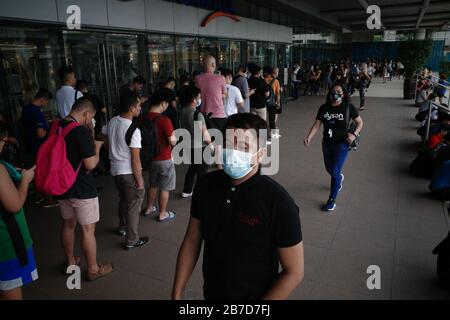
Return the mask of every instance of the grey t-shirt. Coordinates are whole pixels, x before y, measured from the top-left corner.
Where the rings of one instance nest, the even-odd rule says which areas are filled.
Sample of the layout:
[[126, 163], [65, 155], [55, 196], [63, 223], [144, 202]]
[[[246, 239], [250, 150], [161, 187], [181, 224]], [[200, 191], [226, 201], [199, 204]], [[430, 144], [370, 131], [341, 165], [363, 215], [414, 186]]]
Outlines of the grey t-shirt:
[[[201, 148], [207, 145], [203, 140], [202, 131], [202, 126], [206, 127], [206, 123], [203, 114], [199, 112], [198, 119], [198, 123], [194, 123], [194, 116], [196, 109], [189, 107], [182, 107], [180, 115], [180, 124], [182, 129], [188, 130], [191, 136], [191, 144], [192, 148]], [[195, 129], [195, 125], [197, 126]], [[200, 124], [201, 121], [201, 126]]]
[[[233, 80], [232, 85], [238, 88], [240, 91], [244, 100], [244, 109], [246, 113], [250, 112], [250, 100], [245, 98], [249, 91], [248, 79], [242, 76], [238, 76]], [[239, 112], [242, 113], [241, 109], [239, 109]]]

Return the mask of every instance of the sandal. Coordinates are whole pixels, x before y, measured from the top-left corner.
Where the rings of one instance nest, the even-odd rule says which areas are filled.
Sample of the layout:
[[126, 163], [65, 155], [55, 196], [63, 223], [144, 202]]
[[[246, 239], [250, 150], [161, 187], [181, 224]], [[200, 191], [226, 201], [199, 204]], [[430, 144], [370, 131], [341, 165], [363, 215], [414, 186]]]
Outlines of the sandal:
[[176, 218], [176, 214], [173, 212], [169, 211], [168, 214], [169, 214], [166, 218], [162, 219], [161, 220], [159, 216], [158, 218], [158, 222], [162, 222], [160, 223], [171, 221], [175, 219]]
[[98, 264], [99, 268], [98, 272], [94, 274], [90, 273], [88, 273], [88, 280], [92, 282], [93, 281], [97, 280], [109, 274], [113, 271], [113, 265], [110, 263], [100, 263]]

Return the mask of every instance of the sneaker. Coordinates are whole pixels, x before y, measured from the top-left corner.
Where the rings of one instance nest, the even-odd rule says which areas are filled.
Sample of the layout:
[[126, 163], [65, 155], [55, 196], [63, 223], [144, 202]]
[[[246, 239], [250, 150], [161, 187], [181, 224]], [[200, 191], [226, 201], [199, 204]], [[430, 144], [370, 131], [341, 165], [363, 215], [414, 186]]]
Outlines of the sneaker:
[[366, 107], [362, 106], [358, 109], [361, 111], [365, 110], [365, 108]]
[[339, 190], [340, 192], [343, 188], [343, 183], [345, 179], [345, 178], [344, 174], [341, 174], [341, 182]]
[[126, 236], [127, 234], [126, 227], [119, 227], [118, 231], [117, 232], [118, 235], [121, 236]]
[[149, 243], [149, 237], [141, 237], [136, 243], [132, 244], [127, 244], [124, 246], [125, 250], [130, 250], [136, 248], [141, 247]]
[[148, 217], [157, 213], [157, 209], [156, 206], [153, 206], [150, 212], [146, 211], [143, 211], [142, 214], [143, 216]]
[[187, 193], [183, 192], [181, 195], [182, 198], [185, 199], [192, 197], [193, 193], [191, 192], [192, 193]]
[[323, 208], [324, 211], [334, 211], [336, 207], [336, 204], [334, 199], [329, 199], [327, 203]]
[[94, 274], [92, 273], [88, 273], [88, 280], [90, 281], [94, 281], [99, 279], [109, 274], [113, 271], [113, 265], [110, 263], [100, 263], [98, 264], [99, 268], [98, 272]]
[[272, 134], [271, 137], [273, 139], [280, 139], [282, 136], [277, 132], [276, 132]]

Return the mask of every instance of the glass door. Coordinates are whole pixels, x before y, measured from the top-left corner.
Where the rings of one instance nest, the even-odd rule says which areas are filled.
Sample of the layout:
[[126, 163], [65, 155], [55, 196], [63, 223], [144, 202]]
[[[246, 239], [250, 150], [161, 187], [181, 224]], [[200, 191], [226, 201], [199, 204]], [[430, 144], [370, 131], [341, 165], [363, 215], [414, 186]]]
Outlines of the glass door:
[[107, 54], [104, 34], [88, 32], [65, 32], [64, 33], [65, 53], [67, 65], [73, 66], [77, 80], [83, 80], [87, 82], [89, 86], [89, 93], [96, 95], [101, 100], [107, 104], [110, 115], [112, 114], [111, 86], [108, 80], [111, 76], [107, 60]]
[[152, 85], [152, 89], [155, 90], [160, 87], [166, 82], [169, 77], [175, 77], [175, 54], [174, 37], [170, 35], [147, 35], [148, 45], [148, 51], [150, 59], [151, 71], [152, 76], [151, 81]]

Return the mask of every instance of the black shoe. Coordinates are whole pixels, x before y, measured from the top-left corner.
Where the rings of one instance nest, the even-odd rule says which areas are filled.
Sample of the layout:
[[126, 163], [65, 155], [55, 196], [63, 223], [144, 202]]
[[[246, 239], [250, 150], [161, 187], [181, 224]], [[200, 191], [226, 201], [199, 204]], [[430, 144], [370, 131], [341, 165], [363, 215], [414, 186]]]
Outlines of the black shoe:
[[141, 237], [136, 243], [131, 245], [129, 244], [127, 244], [124, 246], [125, 250], [130, 250], [136, 248], [141, 247], [149, 243], [149, 237]]

